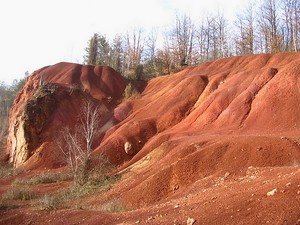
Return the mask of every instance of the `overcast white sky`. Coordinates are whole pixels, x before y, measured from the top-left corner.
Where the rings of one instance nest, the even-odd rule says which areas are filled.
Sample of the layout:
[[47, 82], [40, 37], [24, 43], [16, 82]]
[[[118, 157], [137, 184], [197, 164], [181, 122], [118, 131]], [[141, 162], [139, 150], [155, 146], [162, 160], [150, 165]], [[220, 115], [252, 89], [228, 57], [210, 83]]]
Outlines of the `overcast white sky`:
[[118, 33], [125, 33], [136, 27], [142, 27], [149, 30], [153, 27], [162, 28], [171, 24], [174, 20], [176, 12], [187, 13], [195, 20], [199, 19], [203, 15], [209, 12], [214, 13], [218, 11], [222, 12], [227, 16], [234, 15], [242, 6], [248, 0], [3, 0], [0, 4], [0, 82], [3, 81], [9, 84], [15, 79], [23, 78], [26, 71], [32, 72], [44, 66], [54, 64], [63, 61], [82, 63], [84, 52], [88, 39], [96, 32], [104, 34], [111, 37]]

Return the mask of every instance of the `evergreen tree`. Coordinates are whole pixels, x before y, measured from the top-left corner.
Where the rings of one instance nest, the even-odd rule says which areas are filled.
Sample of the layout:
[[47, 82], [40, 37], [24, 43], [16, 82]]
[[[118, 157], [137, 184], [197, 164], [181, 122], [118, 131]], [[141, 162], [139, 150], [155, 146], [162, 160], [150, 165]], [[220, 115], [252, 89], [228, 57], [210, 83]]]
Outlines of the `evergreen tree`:
[[86, 55], [84, 57], [84, 64], [92, 65], [96, 65], [98, 52], [98, 35], [99, 34], [95, 33], [94, 34], [91, 38], [88, 43], [88, 47], [84, 50], [86, 50]]

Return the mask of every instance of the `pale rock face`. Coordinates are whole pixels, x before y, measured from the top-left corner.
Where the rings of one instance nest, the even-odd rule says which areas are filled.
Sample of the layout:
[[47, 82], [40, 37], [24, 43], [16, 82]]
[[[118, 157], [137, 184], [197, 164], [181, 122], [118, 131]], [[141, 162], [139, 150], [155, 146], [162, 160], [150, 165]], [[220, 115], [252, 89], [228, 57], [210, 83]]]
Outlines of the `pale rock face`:
[[124, 149], [126, 153], [126, 154], [131, 155], [135, 154], [134, 153], [134, 150], [132, 144], [131, 143], [127, 141], [127, 143], [126, 141], [124, 145]]
[[10, 163], [13, 163], [14, 166], [17, 167], [26, 161], [28, 158], [27, 142], [25, 138], [24, 123], [25, 122], [21, 120], [17, 120], [14, 127], [10, 132], [10, 147], [11, 145], [10, 152]]

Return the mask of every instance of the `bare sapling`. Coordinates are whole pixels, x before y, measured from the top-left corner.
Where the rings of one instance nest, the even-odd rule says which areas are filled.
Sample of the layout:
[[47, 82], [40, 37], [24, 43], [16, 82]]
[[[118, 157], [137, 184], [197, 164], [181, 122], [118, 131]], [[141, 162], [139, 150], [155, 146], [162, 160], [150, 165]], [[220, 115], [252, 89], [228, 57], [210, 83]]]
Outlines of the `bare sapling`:
[[89, 174], [91, 163], [91, 158], [93, 150], [92, 146], [98, 127], [99, 129], [100, 112], [99, 107], [95, 106], [92, 102], [88, 101], [84, 104], [80, 117], [80, 125], [71, 130], [68, 126], [62, 130], [57, 141], [57, 144], [64, 157], [64, 158], [72, 173], [75, 184], [82, 185], [86, 183], [89, 178]]

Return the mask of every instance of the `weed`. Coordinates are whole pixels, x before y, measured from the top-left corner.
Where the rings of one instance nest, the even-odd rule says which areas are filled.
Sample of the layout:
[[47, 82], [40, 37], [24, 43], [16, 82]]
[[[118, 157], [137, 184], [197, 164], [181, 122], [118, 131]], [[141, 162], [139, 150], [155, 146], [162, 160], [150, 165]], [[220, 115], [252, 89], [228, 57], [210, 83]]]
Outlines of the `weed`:
[[79, 198], [90, 194], [95, 192], [100, 186], [99, 184], [91, 182], [87, 182], [86, 184], [82, 185], [75, 185], [67, 189], [66, 189], [59, 194], [64, 201], [67, 201]]
[[62, 181], [71, 180], [72, 178], [70, 174], [66, 173], [44, 173], [37, 176], [32, 177], [28, 179], [17, 179], [14, 181], [12, 185], [31, 185], [42, 184], [53, 183]]
[[11, 176], [15, 176], [23, 172], [23, 170], [18, 168], [13, 168], [12, 166], [8, 165], [0, 165], [0, 178], [11, 177]]
[[8, 200], [21, 200], [23, 201], [30, 200], [37, 197], [37, 195], [32, 192], [29, 188], [30, 187], [23, 186], [21, 187], [13, 187], [6, 192], [3, 197], [3, 199]]
[[140, 94], [136, 88], [132, 83], [133, 82], [129, 82], [125, 89], [123, 94], [124, 98], [124, 99], [128, 100], [126, 99], [135, 99], [141, 96], [140, 95]]
[[[112, 183], [116, 181], [118, 179], [115, 177], [106, 177], [105, 179], [101, 180], [96, 180], [90, 181], [86, 183], [83, 185], [78, 185], [74, 184], [74, 185], [68, 188], [64, 189], [52, 194], [52, 195], [43, 196], [36, 204], [37, 207], [42, 210], [49, 210], [58, 208], [63, 206], [64, 203], [89, 195], [96, 192], [97, 191], [106, 191], [110, 188]], [[76, 205], [74, 206], [78, 209], [82, 209], [82, 205]]]
[[103, 205], [102, 205], [101, 209], [102, 211], [111, 212], [123, 212], [128, 211], [121, 203], [120, 201], [114, 200], [109, 202], [108, 202]]
[[55, 209], [60, 205], [60, 201], [57, 197], [49, 195], [45, 194], [47, 195], [42, 196], [44, 197], [39, 198], [36, 204], [37, 207], [41, 210], [51, 210]]

